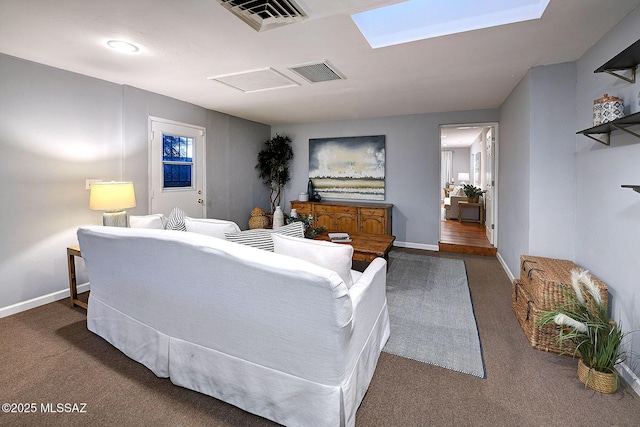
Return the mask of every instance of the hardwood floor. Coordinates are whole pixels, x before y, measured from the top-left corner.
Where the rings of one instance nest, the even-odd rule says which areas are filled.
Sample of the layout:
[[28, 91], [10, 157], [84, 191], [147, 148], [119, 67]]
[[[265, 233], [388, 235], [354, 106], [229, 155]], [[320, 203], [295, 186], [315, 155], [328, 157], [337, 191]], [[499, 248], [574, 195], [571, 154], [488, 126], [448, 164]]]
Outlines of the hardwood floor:
[[491, 256], [496, 256], [497, 249], [490, 244], [485, 233], [485, 225], [471, 222], [458, 222], [458, 220], [449, 219], [445, 221], [441, 221], [441, 235], [439, 245], [439, 251], [454, 252], [480, 255]]

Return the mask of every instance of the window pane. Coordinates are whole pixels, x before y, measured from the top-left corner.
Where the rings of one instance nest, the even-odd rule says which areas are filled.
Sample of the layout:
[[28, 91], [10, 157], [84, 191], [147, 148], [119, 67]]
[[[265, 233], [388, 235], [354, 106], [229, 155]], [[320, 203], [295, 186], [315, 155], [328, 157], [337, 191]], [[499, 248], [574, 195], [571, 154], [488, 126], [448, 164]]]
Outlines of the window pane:
[[163, 160], [165, 161], [192, 162], [192, 156], [194, 139], [190, 137], [182, 137], [163, 134]]
[[185, 165], [177, 164], [164, 164], [164, 188], [191, 187], [192, 183], [191, 175], [192, 169], [191, 171], [192, 165], [190, 164]]
[[192, 158], [194, 138], [163, 134], [163, 165], [164, 171], [163, 175], [164, 183], [164, 188], [171, 188], [192, 187]]

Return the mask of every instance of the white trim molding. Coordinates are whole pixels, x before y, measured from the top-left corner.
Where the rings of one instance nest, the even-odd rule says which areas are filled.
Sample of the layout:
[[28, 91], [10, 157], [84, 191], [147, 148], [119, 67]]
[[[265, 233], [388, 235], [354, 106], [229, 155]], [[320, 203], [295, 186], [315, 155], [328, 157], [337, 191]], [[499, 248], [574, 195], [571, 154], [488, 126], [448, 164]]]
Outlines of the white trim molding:
[[515, 281], [515, 277], [508, 267], [505, 261], [499, 252], [495, 255], [511, 282]]
[[419, 243], [407, 242], [403, 242], [395, 241], [393, 245], [394, 246], [406, 248], [417, 249], [427, 250], [432, 251], [439, 251], [439, 249], [438, 245], [431, 245]]
[[616, 369], [619, 374], [636, 394], [640, 397], [640, 378], [623, 362], [616, 365]]
[[[0, 318], [6, 317], [15, 314], [53, 302], [70, 297], [69, 290], [68, 288], [50, 294], [35, 298], [8, 306], [0, 308]], [[78, 293], [89, 291], [90, 287], [88, 282], [77, 286]]]

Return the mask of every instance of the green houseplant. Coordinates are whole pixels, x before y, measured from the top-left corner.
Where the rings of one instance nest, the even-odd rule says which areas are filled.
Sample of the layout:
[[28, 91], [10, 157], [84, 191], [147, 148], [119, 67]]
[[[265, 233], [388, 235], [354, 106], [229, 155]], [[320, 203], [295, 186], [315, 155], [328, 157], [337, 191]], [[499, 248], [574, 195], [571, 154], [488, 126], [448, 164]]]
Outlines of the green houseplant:
[[486, 192], [484, 191], [486, 190], [481, 190], [480, 188], [470, 184], [464, 184], [463, 186], [463, 190], [465, 194], [469, 200], [469, 202], [477, 203], [479, 201], [479, 197]]
[[326, 228], [324, 225], [319, 227], [313, 227], [313, 223], [316, 218], [315, 218], [310, 215], [306, 215], [302, 214], [295, 217], [289, 216], [285, 219], [286, 224], [290, 224], [297, 221], [303, 223], [305, 232], [305, 237], [311, 239], [315, 238], [319, 233], [326, 230]]
[[618, 386], [618, 378], [615, 366], [624, 359], [624, 354], [620, 350], [621, 343], [625, 335], [619, 325], [609, 319], [607, 306], [602, 300], [599, 288], [587, 271], [571, 270], [571, 288], [567, 287], [562, 289], [566, 302], [551, 310], [542, 313], [538, 320], [538, 326], [554, 323], [561, 326], [558, 341], [570, 340], [574, 343], [576, 348], [574, 356], [580, 356], [578, 374], [582, 382], [587, 386], [601, 392], [612, 393], [616, 391]]
[[264, 142], [265, 147], [259, 152], [257, 158], [258, 162], [256, 168], [259, 172], [259, 176], [270, 189], [270, 195], [271, 213], [275, 213], [275, 208], [280, 205], [283, 187], [290, 179], [289, 167], [293, 156], [293, 150], [291, 146], [291, 139], [287, 136], [277, 135]]

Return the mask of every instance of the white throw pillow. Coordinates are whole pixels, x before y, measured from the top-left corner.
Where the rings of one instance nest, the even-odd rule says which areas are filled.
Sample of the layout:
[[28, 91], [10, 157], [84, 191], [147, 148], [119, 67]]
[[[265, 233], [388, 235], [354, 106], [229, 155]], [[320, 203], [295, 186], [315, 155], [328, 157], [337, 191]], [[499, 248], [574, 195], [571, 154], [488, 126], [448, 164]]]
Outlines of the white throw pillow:
[[152, 215], [134, 216], [129, 216], [129, 227], [132, 228], [163, 229], [165, 228], [165, 219], [163, 214], [150, 214]]
[[455, 186], [453, 191], [452, 191], [450, 195], [453, 196], [465, 196], [464, 189], [462, 186]]
[[353, 247], [345, 244], [340, 244], [324, 241], [293, 237], [273, 233], [272, 238], [274, 245], [274, 252], [305, 260], [336, 272], [350, 289], [353, 284], [351, 274]]
[[207, 235], [218, 238], [225, 239], [225, 233], [231, 233], [240, 232], [240, 228], [235, 222], [231, 221], [215, 219], [206, 219], [186, 217], [184, 219], [186, 231], [198, 233]]

